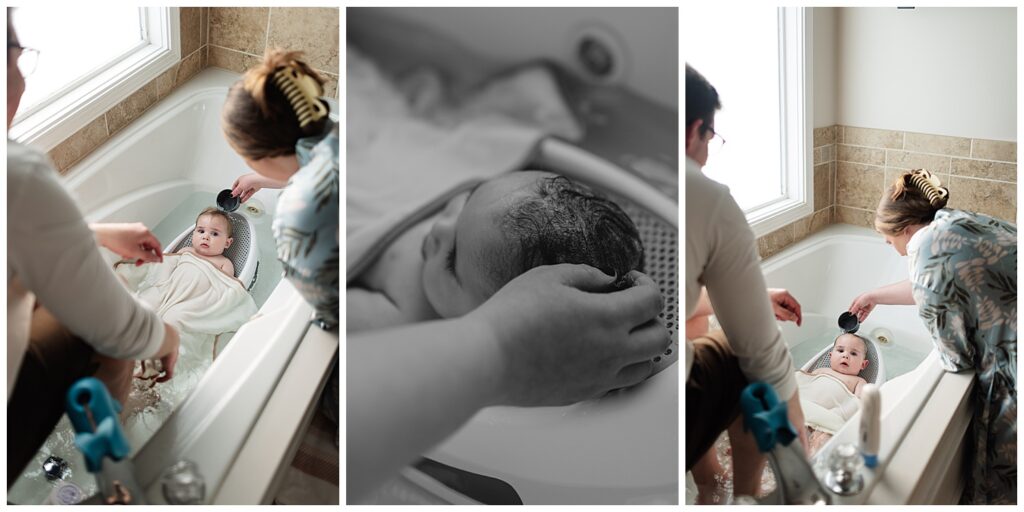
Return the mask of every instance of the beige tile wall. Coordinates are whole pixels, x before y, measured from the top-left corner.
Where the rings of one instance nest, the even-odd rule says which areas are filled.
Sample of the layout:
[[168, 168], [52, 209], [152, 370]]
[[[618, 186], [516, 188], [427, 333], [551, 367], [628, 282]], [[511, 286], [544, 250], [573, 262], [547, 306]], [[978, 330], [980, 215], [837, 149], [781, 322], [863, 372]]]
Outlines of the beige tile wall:
[[923, 168], [935, 173], [950, 192], [949, 207], [983, 213], [1016, 223], [1017, 200], [1016, 195], [1017, 170], [1015, 142], [1000, 141], [836, 125], [836, 222], [873, 227], [874, 211], [882, 195], [899, 174], [910, 169]]
[[1016, 223], [1016, 190], [1017, 174], [1015, 142], [978, 139], [836, 125], [814, 129], [814, 213], [757, 239], [761, 258], [767, 258], [832, 223], [843, 223], [873, 228], [874, 212], [883, 192], [900, 172], [923, 167], [935, 173], [950, 191], [949, 207], [979, 212]]
[[338, 97], [339, 57], [339, 8], [250, 8], [182, 7], [180, 11], [181, 60], [165, 72], [139, 89], [51, 150], [48, 155], [62, 174], [140, 116], [155, 103], [208, 66], [215, 66], [241, 73], [259, 62], [265, 48], [277, 46], [304, 50], [309, 63], [329, 80], [324, 89], [328, 96]]
[[259, 62], [267, 48], [276, 47], [303, 51], [308, 63], [326, 77], [325, 92], [327, 96], [338, 97], [339, 61], [339, 29], [340, 13], [338, 8], [312, 8], [216, 7], [210, 9], [209, 35], [210, 65], [227, 69], [240, 73]]
[[835, 126], [813, 129], [813, 158], [814, 186], [812, 204], [815, 212], [758, 238], [758, 249], [762, 258], [767, 258], [785, 248], [820, 230], [833, 222], [835, 198], [836, 163], [835, 158]]
[[159, 76], [135, 91], [128, 97], [50, 150], [48, 154], [58, 171], [64, 174], [76, 163], [89, 154], [177, 87], [191, 78], [207, 65], [206, 29], [208, 13], [208, 8], [184, 7], [179, 10], [180, 20], [181, 60]]

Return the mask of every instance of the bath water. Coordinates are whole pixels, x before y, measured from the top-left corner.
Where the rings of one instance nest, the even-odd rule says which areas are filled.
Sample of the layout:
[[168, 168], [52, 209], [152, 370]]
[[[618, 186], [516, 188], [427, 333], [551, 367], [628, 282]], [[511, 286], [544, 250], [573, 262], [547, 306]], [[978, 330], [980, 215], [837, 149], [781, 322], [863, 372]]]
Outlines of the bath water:
[[[927, 352], [921, 350], [917, 347], [908, 347], [898, 339], [884, 344], [872, 339], [878, 349], [885, 364], [886, 374], [886, 379], [889, 380], [913, 370], [927, 357]], [[836, 329], [832, 328], [819, 332], [793, 344], [790, 349], [794, 365], [798, 369], [827, 346], [831, 346], [840, 332]]]
[[[174, 379], [153, 388], [145, 381], [136, 380], [125, 408], [133, 412], [124, 420], [124, 429], [134, 454], [159, 428], [177, 405], [186, 398], [205, 373], [213, 358], [213, 343], [205, 343], [200, 346], [181, 346]], [[87, 497], [98, 490], [95, 480], [86, 470], [84, 458], [74, 445], [74, 433], [65, 414], [20, 477], [8, 491], [8, 502], [20, 504], [41, 504], [60, 482], [71, 482], [82, 488]], [[250, 293], [258, 307], [262, 306], [278, 283], [282, 274], [282, 267], [276, 256], [276, 247], [271, 230], [272, 216], [265, 214], [257, 218], [252, 218], [259, 251], [259, 267], [257, 281]], [[198, 192], [188, 197], [151, 230], [165, 246], [194, 223], [198, 212], [207, 207], [215, 205], [215, 193]], [[51, 455], [67, 460], [71, 469], [70, 475], [62, 481], [49, 482], [45, 477], [41, 464]], [[218, 337], [216, 350], [219, 355], [228, 343], [233, 333], [227, 333]]]

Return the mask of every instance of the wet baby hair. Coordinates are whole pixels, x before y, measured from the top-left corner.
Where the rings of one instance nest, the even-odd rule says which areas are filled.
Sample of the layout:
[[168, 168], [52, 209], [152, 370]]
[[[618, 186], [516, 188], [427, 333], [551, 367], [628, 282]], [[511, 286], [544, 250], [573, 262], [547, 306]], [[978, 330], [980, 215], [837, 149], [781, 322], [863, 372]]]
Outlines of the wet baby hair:
[[561, 263], [586, 264], [599, 269], [607, 274], [621, 277], [632, 270], [643, 270], [644, 249], [636, 226], [627, 214], [614, 202], [595, 193], [587, 187], [561, 176], [540, 179], [530, 196], [514, 203], [504, 215], [501, 224], [503, 232], [515, 249], [507, 255], [508, 263], [498, 281], [502, 284], [534, 267]]
[[227, 226], [225, 236], [229, 238], [232, 236], [232, 223], [228, 214], [214, 207], [207, 207], [199, 213], [196, 218], [196, 224], [198, 225], [199, 220], [202, 216], [207, 215], [217, 216], [225, 220]]
[[879, 231], [891, 235], [897, 235], [903, 232], [906, 227], [917, 224], [927, 224], [934, 220], [935, 213], [946, 206], [950, 197], [948, 189], [942, 185], [938, 178], [925, 169], [917, 169], [898, 176], [880, 202], [876, 211], [875, 226]]
[[321, 133], [328, 122], [326, 104], [317, 98], [323, 93], [324, 79], [305, 62], [301, 60], [302, 52], [269, 48], [260, 64], [248, 70], [243, 77], [231, 87], [221, 114], [222, 129], [230, 145], [245, 158], [253, 160], [294, 154], [297, 141], [301, 138]]
[[868, 352], [868, 343], [866, 339], [859, 335], [854, 333], [841, 333], [834, 339], [833, 344], [834, 349], [839, 338], [846, 335], [850, 335], [855, 337], [860, 340], [866, 357]]

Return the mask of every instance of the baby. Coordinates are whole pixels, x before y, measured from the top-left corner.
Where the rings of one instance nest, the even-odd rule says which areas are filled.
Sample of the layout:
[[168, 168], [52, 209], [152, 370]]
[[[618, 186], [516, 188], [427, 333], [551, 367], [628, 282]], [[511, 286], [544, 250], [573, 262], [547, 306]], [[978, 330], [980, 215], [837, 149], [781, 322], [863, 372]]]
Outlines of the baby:
[[867, 342], [862, 338], [854, 334], [846, 333], [837, 337], [830, 355], [830, 367], [817, 369], [809, 373], [798, 370], [797, 377], [802, 407], [804, 411], [808, 438], [808, 456], [815, 454], [859, 408], [858, 400], [867, 381], [858, 374], [870, 364], [867, 358]]
[[347, 329], [353, 332], [435, 319], [461, 316], [476, 308], [511, 279], [536, 266], [563, 263], [589, 264], [611, 275], [623, 276], [631, 270], [640, 270], [643, 263], [643, 249], [636, 226], [616, 204], [595, 194], [587, 188], [564, 177], [542, 171], [523, 171], [510, 173], [482, 182], [474, 188], [451, 199], [440, 213], [405, 231], [387, 248], [370, 268], [351, 283], [347, 291]]
[[233, 262], [222, 254], [233, 243], [231, 221], [226, 213], [214, 207], [208, 207], [198, 215], [192, 237], [192, 246], [183, 248], [180, 252], [193, 254], [211, 263], [221, 271], [230, 277], [234, 277]]

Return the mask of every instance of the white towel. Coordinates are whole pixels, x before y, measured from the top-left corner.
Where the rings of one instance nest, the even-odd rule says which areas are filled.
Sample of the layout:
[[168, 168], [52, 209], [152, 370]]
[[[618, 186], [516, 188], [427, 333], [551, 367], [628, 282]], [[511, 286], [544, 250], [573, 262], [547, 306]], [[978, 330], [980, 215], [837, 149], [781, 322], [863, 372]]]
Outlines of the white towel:
[[801, 371], [795, 372], [800, 396], [800, 401], [804, 414], [805, 423], [815, 429], [834, 434], [848, 421], [859, 408], [859, 400], [854, 393], [850, 391], [846, 385], [836, 377], [826, 374], [811, 374]]
[[127, 279], [131, 292], [157, 312], [161, 319], [183, 331], [199, 335], [215, 335], [236, 330], [256, 313], [257, 309], [254, 301], [239, 281], [226, 275], [211, 263], [193, 254], [185, 253], [178, 255], [167, 255], [162, 263], [151, 263], [136, 267], [130, 264], [118, 265], [116, 272]]
[[126, 432], [132, 446], [141, 446], [163, 422], [196, 385], [212, 362], [215, 342], [219, 354], [228, 342], [224, 333], [235, 332], [257, 312], [257, 305], [238, 280], [225, 274], [208, 261], [189, 253], [177, 255], [165, 255], [163, 263], [151, 263], [136, 267], [131, 264], [118, 265], [115, 271], [126, 279], [130, 291], [155, 311], [165, 321], [178, 329], [181, 340], [178, 359], [173, 377], [169, 382], [153, 385], [138, 380], [125, 408], [130, 412], [126, 420]]
[[[409, 105], [409, 99], [388, 81], [372, 62], [350, 48], [347, 54], [347, 139], [346, 246], [348, 279], [355, 278], [361, 261], [380, 248], [381, 241], [407, 218], [459, 185], [493, 177], [522, 167], [532, 155], [538, 142], [545, 136], [553, 134], [571, 140], [578, 138], [582, 132], [559, 93], [552, 74], [544, 67], [524, 67], [510, 74], [500, 75], [469, 97], [461, 99], [457, 107], [440, 104], [427, 115]], [[437, 82], [423, 81], [424, 87], [436, 87]]]

